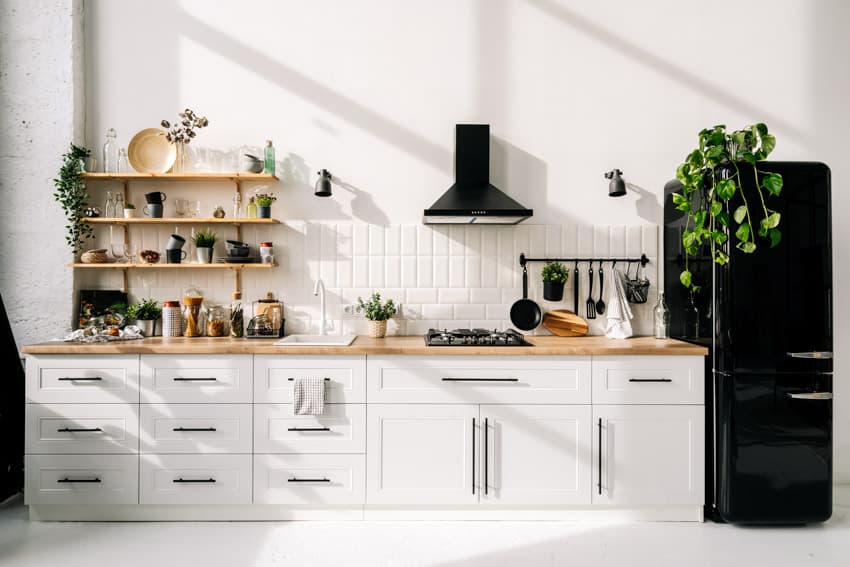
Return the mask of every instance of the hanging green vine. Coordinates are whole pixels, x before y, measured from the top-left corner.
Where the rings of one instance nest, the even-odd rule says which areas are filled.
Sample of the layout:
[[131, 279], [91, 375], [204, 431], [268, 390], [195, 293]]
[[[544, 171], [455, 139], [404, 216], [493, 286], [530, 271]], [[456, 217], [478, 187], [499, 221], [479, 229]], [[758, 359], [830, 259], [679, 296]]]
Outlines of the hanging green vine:
[[[701, 288], [694, 283], [689, 267], [689, 258], [696, 256], [703, 244], [709, 244], [713, 261], [721, 265], [729, 262], [728, 245], [729, 233], [733, 233], [737, 240], [736, 248], [747, 254], [756, 252], [759, 240], [774, 248], [781, 241], [780, 214], [768, 207], [765, 192], [770, 196], [780, 195], [784, 182], [780, 174], [758, 170], [758, 162], [765, 160], [775, 147], [776, 141], [765, 124], [759, 123], [728, 134], [724, 124], [704, 129], [699, 134], [699, 147], [688, 154], [684, 162], [677, 167], [676, 177], [682, 184], [681, 191], [672, 194], [674, 206], [688, 215], [682, 238], [685, 255], [685, 266], [680, 275], [680, 282], [693, 293]], [[759, 201], [751, 204], [742, 188], [742, 171], [751, 168]], [[741, 204], [730, 213], [732, 199], [740, 189]]]
[[54, 199], [60, 204], [67, 218], [68, 223], [65, 227], [68, 231], [66, 242], [70, 246], [75, 257], [79, 255], [86, 239], [93, 237], [93, 231], [89, 223], [85, 221], [85, 210], [88, 205], [89, 196], [86, 190], [85, 180], [81, 175], [84, 171], [84, 161], [91, 153], [89, 149], [71, 144], [70, 150], [63, 155], [63, 161], [58, 177], [53, 180], [56, 191], [53, 195]]

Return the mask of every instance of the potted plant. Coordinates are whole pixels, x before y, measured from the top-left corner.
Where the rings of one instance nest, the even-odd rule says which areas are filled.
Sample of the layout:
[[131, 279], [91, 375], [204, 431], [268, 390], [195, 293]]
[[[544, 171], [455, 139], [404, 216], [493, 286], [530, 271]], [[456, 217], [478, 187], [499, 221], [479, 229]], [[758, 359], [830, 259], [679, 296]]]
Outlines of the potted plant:
[[562, 263], [555, 261], [553, 262], [547, 262], [542, 271], [542, 278], [544, 285], [544, 299], [550, 301], [560, 301], [563, 297], [564, 288], [569, 276], [569, 271]]
[[[768, 207], [770, 197], [780, 195], [783, 185], [782, 175], [759, 170], [757, 164], [768, 157], [776, 145], [775, 137], [768, 133], [767, 125], [759, 123], [728, 134], [724, 125], [703, 129], [698, 136], [699, 146], [688, 154], [684, 162], [677, 167], [676, 177], [683, 187], [671, 195], [675, 207], [687, 215], [686, 225], [682, 233], [682, 241], [685, 252], [685, 264], [679, 280], [692, 293], [698, 292], [701, 286], [696, 284], [689, 269], [689, 258], [698, 255], [703, 246], [716, 264], [724, 265], [729, 261], [728, 234], [734, 234], [737, 240], [736, 248], [747, 255], [756, 252], [759, 241], [774, 247], [781, 241], [780, 214]], [[742, 183], [744, 175], [752, 175], [755, 189], [746, 195]]]
[[126, 317], [135, 320], [143, 335], [147, 337], [156, 335], [156, 321], [162, 316], [162, 310], [157, 301], [153, 299], [142, 299], [142, 300], [127, 307], [126, 313]]
[[382, 338], [386, 336], [387, 320], [393, 315], [397, 313], [397, 307], [392, 298], [382, 303], [380, 293], [376, 291], [372, 295], [368, 301], [364, 302], [362, 298], [358, 296], [358, 301], [356, 311], [364, 313], [364, 315], [369, 322], [369, 336], [373, 338]]
[[196, 248], [196, 254], [197, 258], [200, 263], [211, 263], [213, 256], [213, 247], [216, 241], [217, 237], [215, 233], [208, 230], [200, 230], [195, 234], [193, 238]]
[[127, 203], [124, 207], [123, 211], [125, 218], [134, 218], [136, 215], [136, 209], [134, 203]]
[[93, 237], [93, 230], [85, 218], [87, 210], [92, 208], [88, 206], [89, 196], [86, 189], [85, 178], [81, 175], [85, 170], [84, 161], [92, 154], [89, 149], [71, 144], [69, 151], [62, 156], [63, 160], [58, 177], [53, 180], [56, 191], [53, 196], [65, 212], [68, 223], [66, 227], [68, 231], [66, 241], [76, 258], [81, 253], [84, 241]]
[[260, 218], [271, 218], [270, 208], [272, 204], [276, 199], [273, 193], [257, 193], [254, 197], [255, 203], [257, 207], [257, 216]]

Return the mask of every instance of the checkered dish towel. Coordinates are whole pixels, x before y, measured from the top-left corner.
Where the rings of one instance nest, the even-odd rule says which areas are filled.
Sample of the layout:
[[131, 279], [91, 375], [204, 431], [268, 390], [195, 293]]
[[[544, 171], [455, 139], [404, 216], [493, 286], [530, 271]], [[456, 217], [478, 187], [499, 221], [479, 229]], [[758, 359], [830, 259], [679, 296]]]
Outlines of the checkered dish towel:
[[293, 395], [294, 413], [297, 415], [322, 415], [324, 410], [325, 394], [325, 386], [326, 380], [322, 377], [300, 377], [294, 379], [293, 386]]

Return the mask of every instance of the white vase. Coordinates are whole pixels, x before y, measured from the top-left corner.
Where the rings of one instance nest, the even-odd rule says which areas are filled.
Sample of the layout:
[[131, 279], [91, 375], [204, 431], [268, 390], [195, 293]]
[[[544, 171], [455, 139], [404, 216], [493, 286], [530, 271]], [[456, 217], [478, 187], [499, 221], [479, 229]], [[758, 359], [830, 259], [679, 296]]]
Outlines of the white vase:
[[196, 247], [196, 256], [199, 263], [212, 263], [213, 253], [213, 247]]
[[125, 208], [124, 210], [123, 208], [125, 218], [134, 218], [136, 215], [136, 210], [134, 207], [133, 209]]

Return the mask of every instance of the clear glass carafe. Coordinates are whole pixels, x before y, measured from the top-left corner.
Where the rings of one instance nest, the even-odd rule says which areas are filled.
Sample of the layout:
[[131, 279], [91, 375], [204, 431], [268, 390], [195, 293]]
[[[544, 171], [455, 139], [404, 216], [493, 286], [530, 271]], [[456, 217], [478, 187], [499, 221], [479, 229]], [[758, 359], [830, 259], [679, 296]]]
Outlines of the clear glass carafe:
[[670, 337], [670, 313], [664, 298], [664, 291], [659, 292], [658, 301], [654, 309], [655, 338], [660, 339], [665, 339]]
[[106, 141], [103, 147], [102, 153], [103, 161], [103, 171], [109, 173], [113, 173], [118, 171], [118, 167], [119, 149], [117, 141], [117, 134], [114, 128], [109, 128], [106, 133]]

